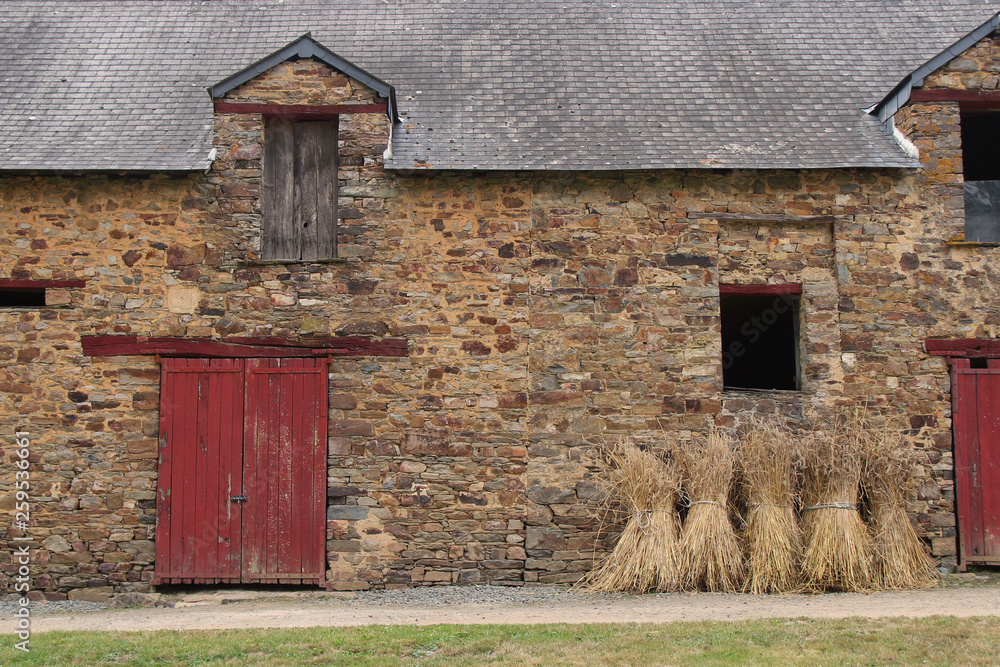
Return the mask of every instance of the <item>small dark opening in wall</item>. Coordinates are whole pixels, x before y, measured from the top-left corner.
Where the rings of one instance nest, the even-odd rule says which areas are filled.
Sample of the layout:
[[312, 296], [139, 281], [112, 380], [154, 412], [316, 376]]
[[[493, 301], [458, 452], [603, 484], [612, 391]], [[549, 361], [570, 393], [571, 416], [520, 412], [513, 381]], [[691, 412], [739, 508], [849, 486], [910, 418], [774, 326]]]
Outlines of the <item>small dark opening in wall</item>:
[[970, 368], [975, 369], [988, 369], [988, 358], [970, 358]]
[[963, 111], [960, 116], [961, 128], [965, 213], [965, 240], [971, 242], [995, 243], [1000, 241], [1000, 161], [996, 158], [1000, 150], [1000, 114], [995, 111]]
[[963, 176], [965, 181], [987, 181], [1000, 180], [1000, 160], [997, 160], [997, 154], [1000, 149], [1000, 113], [993, 111], [963, 112], [960, 117], [961, 127], [963, 167]]
[[0, 288], [0, 307], [45, 307], [45, 288], [33, 289], [20, 289]]
[[799, 390], [799, 355], [798, 350], [799, 296], [787, 294], [721, 294], [720, 298], [723, 356], [723, 383], [725, 388], [775, 389]]

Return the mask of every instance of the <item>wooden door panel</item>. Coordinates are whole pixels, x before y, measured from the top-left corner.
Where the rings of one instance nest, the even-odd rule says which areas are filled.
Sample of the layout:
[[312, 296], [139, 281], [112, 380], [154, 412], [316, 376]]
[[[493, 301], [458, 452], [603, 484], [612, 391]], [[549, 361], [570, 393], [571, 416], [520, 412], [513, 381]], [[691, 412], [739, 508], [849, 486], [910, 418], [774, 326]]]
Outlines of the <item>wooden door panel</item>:
[[285, 583], [322, 583], [325, 572], [325, 452], [326, 448], [327, 362], [321, 359], [254, 359], [248, 361], [247, 376], [244, 483], [248, 499], [244, 509], [244, 581], [271, 581]]
[[980, 535], [983, 556], [1000, 559], [1000, 475], [1000, 404], [1000, 373], [979, 374], [980, 427], [978, 459], [976, 474], [980, 500], [979, 510], [981, 518]]
[[229, 502], [232, 480], [239, 480], [242, 462], [243, 361], [227, 359], [165, 359], [161, 375], [161, 427], [157, 492], [156, 574], [153, 583], [208, 583], [238, 580], [241, 536], [239, 515]]
[[985, 563], [1000, 564], [1000, 368], [993, 362], [988, 369], [972, 369], [968, 359], [954, 359], [952, 364], [955, 446], [956, 499], [960, 545], [960, 566], [969, 563]]

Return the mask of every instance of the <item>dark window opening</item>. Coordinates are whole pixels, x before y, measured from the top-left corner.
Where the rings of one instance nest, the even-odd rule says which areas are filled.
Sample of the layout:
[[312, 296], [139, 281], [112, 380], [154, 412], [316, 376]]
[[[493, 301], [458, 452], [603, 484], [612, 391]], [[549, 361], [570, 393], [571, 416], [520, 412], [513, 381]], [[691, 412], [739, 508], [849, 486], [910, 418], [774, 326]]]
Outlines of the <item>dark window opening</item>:
[[970, 358], [970, 368], [975, 369], [988, 369], [988, 358]]
[[768, 389], [799, 390], [799, 354], [798, 350], [799, 296], [791, 294], [723, 294], [720, 298], [722, 338], [723, 382], [725, 388]]
[[263, 165], [263, 220], [262, 257], [266, 259], [309, 261], [337, 257], [338, 181], [338, 120], [303, 121], [274, 118], [266, 118]]
[[961, 127], [965, 212], [965, 240], [972, 242], [1000, 242], [1000, 158], [1000, 113], [993, 110], [961, 113]]
[[32, 289], [20, 289], [0, 288], [0, 307], [43, 307], [46, 305], [44, 288]]

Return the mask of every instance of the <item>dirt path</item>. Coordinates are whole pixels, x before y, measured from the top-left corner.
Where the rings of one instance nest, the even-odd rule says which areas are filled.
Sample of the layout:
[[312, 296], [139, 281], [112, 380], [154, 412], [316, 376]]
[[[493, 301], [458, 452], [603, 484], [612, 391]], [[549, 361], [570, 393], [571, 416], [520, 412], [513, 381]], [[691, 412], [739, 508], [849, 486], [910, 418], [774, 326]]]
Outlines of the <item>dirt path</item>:
[[[187, 599], [174, 608], [131, 609], [36, 615], [32, 620], [32, 631], [72, 630], [207, 629], [378, 625], [588, 623], [659, 623], [704, 620], [734, 620], [789, 617], [832, 618], [857, 617], [1000, 616], [1000, 587], [994, 585], [866, 594], [847, 594], [768, 596], [717, 594], [669, 594], [634, 596], [600, 596], [522, 591], [496, 603], [453, 604], [409, 602], [402, 604], [318, 595], [284, 599], [255, 598], [242, 601], [225, 598], [225, 592]], [[3, 624], [4, 632], [14, 631], [10, 617]]]

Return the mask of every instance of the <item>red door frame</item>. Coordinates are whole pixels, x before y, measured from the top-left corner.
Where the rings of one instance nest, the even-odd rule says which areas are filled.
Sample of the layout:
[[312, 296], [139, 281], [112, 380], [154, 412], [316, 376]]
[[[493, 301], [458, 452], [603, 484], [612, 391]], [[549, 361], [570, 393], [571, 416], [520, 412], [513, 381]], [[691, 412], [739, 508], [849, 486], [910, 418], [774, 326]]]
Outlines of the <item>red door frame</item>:
[[162, 358], [160, 460], [157, 488], [157, 525], [154, 585], [169, 583], [244, 583], [325, 584], [325, 540], [327, 396], [329, 358], [212, 359]]

